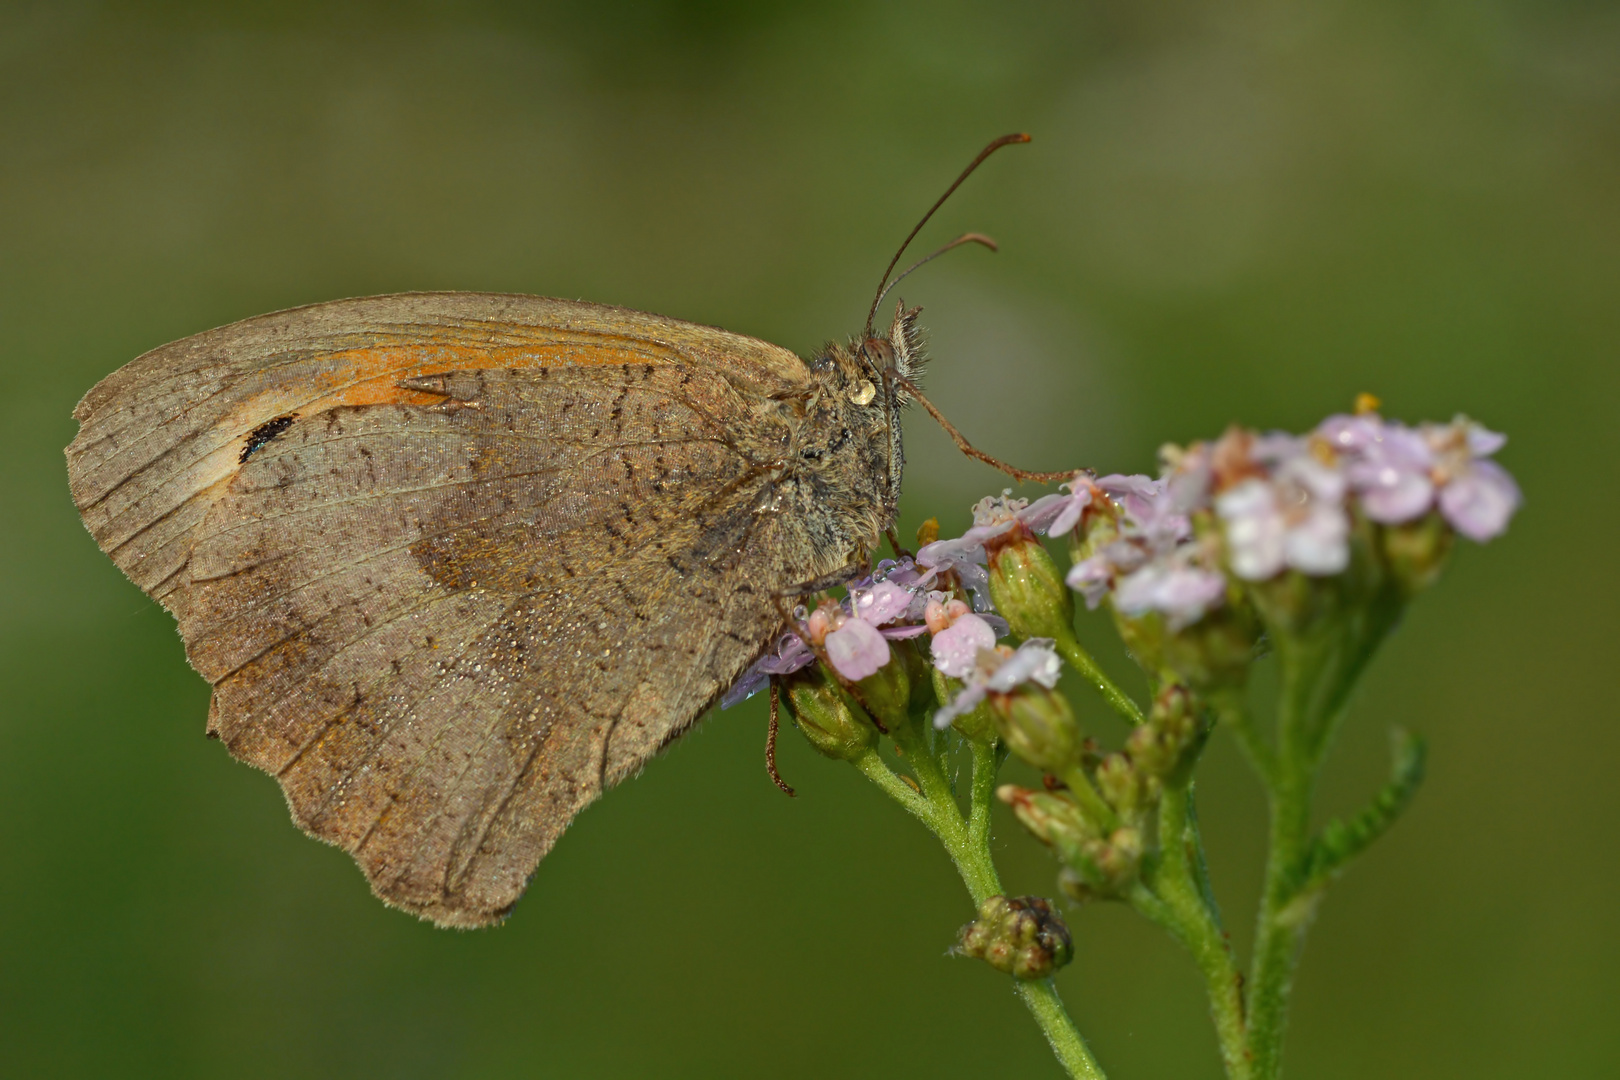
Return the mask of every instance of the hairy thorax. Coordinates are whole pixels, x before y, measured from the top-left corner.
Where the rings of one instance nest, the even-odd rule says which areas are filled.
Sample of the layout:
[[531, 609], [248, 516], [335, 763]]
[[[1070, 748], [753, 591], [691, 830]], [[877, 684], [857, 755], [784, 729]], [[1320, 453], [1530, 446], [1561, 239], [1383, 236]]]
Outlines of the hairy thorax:
[[815, 382], [806, 392], [774, 402], [782, 436], [780, 456], [757, 512], [773, 514], [787, 543], [788, 565], [799, 567], [804, 581], [831, 575], [862, 563], [895, 521], [903, 464], [899, 443], [900, 405], [870, 361], [843, 347], [829, 346], [809, 363]]

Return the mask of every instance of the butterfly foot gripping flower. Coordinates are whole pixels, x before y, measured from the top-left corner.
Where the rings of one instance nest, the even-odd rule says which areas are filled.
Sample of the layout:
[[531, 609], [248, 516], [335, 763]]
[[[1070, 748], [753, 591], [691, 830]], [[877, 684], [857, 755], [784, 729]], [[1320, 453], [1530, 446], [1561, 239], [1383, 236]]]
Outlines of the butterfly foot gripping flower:
[[961, 954], [982, 959], [998, 970], [1022, 980], [1045, 979], [1073, 959], [1072, 938], [1066, 925], [1045, 899], [1033, 896], [1011, 897], [997, 895], [989, 898], [980, 906], [976, 919], [962, 929], [958, 949]]

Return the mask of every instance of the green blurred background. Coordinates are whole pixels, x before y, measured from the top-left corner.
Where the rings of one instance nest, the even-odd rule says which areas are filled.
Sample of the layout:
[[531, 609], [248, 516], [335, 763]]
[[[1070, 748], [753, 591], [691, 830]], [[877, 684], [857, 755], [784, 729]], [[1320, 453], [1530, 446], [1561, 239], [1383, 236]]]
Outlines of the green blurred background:
[[[943, 212], [922, 243], [981, 228], [1004, 248], [955, 254], [905, 285], [934, 335], [934, 398], [975, 441], [1025, 466], [1150, 470], [1157, 444], [1218, 433], [1230, 420], [1300, 429], [1369, 389], [1406, 420], [1469, 413], [1504, 431], [1528, 503], [1503, 542], [1462, 551], [1374, 668], [1325, 783], [1326, 809], [1353, 807], [1382, 778], [1387, 725], [1404, 722], [1432, 738], [1432, 778], [1410, 814], [1330, 895], [1304, 957], [1288, 1060], [1297, 1078], [1620, 1076], [1616, 667], [1620, 364], [1620, 11], [1613, 3], [1437, 2], [760, 3], [657, 0], [611, 6], [7, 3], [0, 11], [0, 1070], [8, 1076], [752, 1077], [1058, 1075], [1002, 976], [944, 953], [970, 908], [938, 846], [851, 771], [785, 738], [781, 766], [802, 797], [783, 799], [764, 776], [762, 703], [719, 715], [578, 820], [505, 927], [475, 934], [436, 931], [374, 901], [350, 859], [292, 829], [276, 785], [202, 737], [208, 689], [186, 666], [172, 622], [98, 554], [69, 504], [61, 455], [78, 395], [143, 350], [231, 320], [320, 299], [407, 289], [502, 290], [588, 298], [721, 325], [803, 350], [857, 330], [882, 264], [915, 218], [985, 139], [1015, 129], [1037, 138], [994, 159]], [[1121, 1079], [1220, 1075], [1192, 964], [1128, 911], [1071, 910], [1079, 957], [1059, 985], [1110, 1074]], [[1256, 897], [1262, 805], [1230, 744], [1216, 741], [1201, 788], [1215, 880], [1241, 947]], [[1002, 483], [913, 419], [904, 528], [933, 513], [960, 530], [971, 502]], [[997, 840], [1010, 889], [1051, 893], [1052, 865], [1007, 818]]]

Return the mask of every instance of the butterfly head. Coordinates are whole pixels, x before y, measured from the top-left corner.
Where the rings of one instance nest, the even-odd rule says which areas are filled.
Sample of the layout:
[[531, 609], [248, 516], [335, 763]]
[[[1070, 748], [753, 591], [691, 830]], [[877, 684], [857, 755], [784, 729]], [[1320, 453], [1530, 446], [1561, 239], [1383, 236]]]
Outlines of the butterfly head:
[[921, 307], [908, 309], [901, 302], [896, 308], [888, 333], [881, 335], [869, 334], [857, 343], [852, 342], [852, 351], [859, 356], [864, 366], [880, 381], [894, 390], [890, 395], [896, 407], [903, 405], [908, 398], [896, 384], [895, 375], [912, 382], [920, 377], [925, 360], [924, 340], [918, 322]]

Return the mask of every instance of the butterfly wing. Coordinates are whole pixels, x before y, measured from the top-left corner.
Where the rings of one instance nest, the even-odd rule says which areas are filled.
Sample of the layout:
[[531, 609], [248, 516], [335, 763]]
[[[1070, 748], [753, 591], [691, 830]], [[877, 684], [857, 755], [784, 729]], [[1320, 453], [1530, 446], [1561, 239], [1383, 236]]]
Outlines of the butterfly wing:
[[835, 568], [787, 564], [767, 501], [773, 453], [787, 440], [767, 406], [808, 386], [809, 374], [793, 353], [740, 335], [597, 305], [482, 294], [416, 294], [332, 303], [251, 319], [145, 354], [94, 388], [75, 411], [82, 429], [67, 453], [73, 496], [93, 536], [135, 582], [176, 614], [191, 662], [214, 686], [208, 729], [238, 757], [277, 776], [301, 828], [352, 853], [381, 898], [445, 925], [480, 925], [504, 916], [573, 814], [687, 727], [769, 639], [779, 621], [771, 592]]

